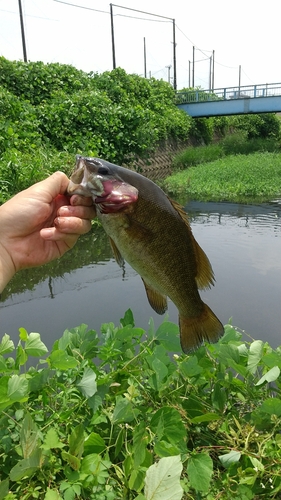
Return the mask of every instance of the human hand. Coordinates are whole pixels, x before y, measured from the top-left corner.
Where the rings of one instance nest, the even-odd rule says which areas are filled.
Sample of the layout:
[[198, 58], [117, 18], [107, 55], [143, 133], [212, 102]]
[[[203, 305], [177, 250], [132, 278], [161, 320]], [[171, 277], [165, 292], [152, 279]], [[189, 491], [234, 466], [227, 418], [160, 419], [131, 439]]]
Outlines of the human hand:
[[88, 232], [91, 228], [90, 219], [94, 218], [96, 214], [92, 199], [75, 195], [70, 198], [65, 195], [69, 180], [63, 172], [56, 172], [48, 178], [19, 193], [0, 207], [0, 292], [2, 290], [14, 274], [21, 269], [38, 266], [60, 257], [68, 250], [73, 247], [79, 236]]

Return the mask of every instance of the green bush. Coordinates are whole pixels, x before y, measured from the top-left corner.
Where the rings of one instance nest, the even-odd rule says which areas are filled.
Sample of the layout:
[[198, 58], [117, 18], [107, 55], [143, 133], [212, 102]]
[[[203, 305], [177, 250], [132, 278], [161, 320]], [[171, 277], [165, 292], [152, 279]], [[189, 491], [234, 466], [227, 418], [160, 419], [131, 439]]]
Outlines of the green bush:
[[35, 108], [27, 101], [20, 99], [4, 88], [0, 88], [0, 155], [12, 148], [16, 148], [20, 150], [29, 150], [34, 149], [42, 144], [42, 139], [39, 130], [39, 122], [36, 113]]
[[247, 155], [234, 155], [226, 156], [215, 161], [199, 165], [174, 174], [163, 181], [163, 188], [174, 196], [182, 196], [196, 200], [213, 201], [228, 201], [246, 203], [266, 202], [280, 196], [281, 190], [281, 153], [271, 153], [266, 152]]
[[231, 134], [224, 138], [221, 143], [223, 150], [226, 155], [237, 154], [249, 154], [254, 153], [259, 151], [264, 152], [266, 151], [271, 152], [276, 152], [280, 150], [280, 141], [273, 137], [269, 137], [265, 138], [259, 137], [249, 139], [246, 131], [241, 130]]
[[198, 144], [202, 144], [202, 143], [207, 145], [211, 143], [213, 139], [214, 135], [214, 118], [193, 118], [191, 123], [190, 134], [191, 140], [195, 141]]
[[[38, 333], [29, 333], [21, 327], [17, 348], [6, 334], [0, 343], [0, 467], [1, 471], [0, 494], [4, 500], [83, 500], [151, 499], [174, 500], [201, 498], [216, 500], [230, 500], [279, 498], [281, 489], [280, 462], [280, 437], [281, 407], [280, 390], [281, 348], [273, 350], [268, 344], [258, 340], [251, 343], [244, 341], [239, 330], [229, 324], [225, 326], [225, 335], [218, 343], [201, 347], [189, 356], [180, 353], [178, 326], [166, 321], [155, 331], [152, 321], [147, 332], [135, 326], [132, 312], [128, 309], [117, 328], [113, 323], [102, 324], [100, 334], [84, 325], [65, 331], [49, 353]], [[28, 366], [37, 356], [38, 362]]]
[[35, 183], [44, 179], [52, 173], [58, 170], [64, 171], [68, 176], [73, 169], [75, 160], [73, 155], [66, 152], [59, 152], [45, 147], [27, 151], [20, 151], [14, 148], [9, 149], [4, 153], [0, 159], [0, 204], [8, 200], [11, 196]]
[[70, 94], [80, 89], [89, 88], [90, 80], [87, 74], [82, 71], [78, 70], [72, 66], [56, 63], [45, 64], [39, 61], [35, 62], [10, 61], [0, 56], [0, 86], [4, 87], [18, 97], [35, 105], [37, 105], [51, 98], [54, 92], [58, 90], [63, 90], [66, 94]]
[[234, 116], [230, 118], [231, 127], [233, 127], [236, 131], [240, 130], [245, 132], [248, 139], [259, 138], [271, 138], [280, 139], [280, 118], [276, 114], [272, 113], [265, 113], [263, 114], [249, 114]]
[[224, 150], [220, 144], [211, 144], [207, 146], [190, 147], [181, 153], [177, 154], [174, 159], [172, 164], [173, 168], [178, 169], [184, 169], [201, 163], [205, 163], [213, 161], [224, 156]]

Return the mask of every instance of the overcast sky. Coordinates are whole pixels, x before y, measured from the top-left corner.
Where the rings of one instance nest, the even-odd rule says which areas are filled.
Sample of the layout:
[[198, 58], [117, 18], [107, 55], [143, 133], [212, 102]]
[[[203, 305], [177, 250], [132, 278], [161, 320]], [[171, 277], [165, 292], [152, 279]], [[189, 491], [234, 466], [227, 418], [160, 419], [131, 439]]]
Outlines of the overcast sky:
[[[239, 85], [239, 66], [241, 66], [241, 85], [245, 85], [281, 82], [280, 48], [280, 4], [278, 0], [268, 0], [262, 3], [257, 0], [216, 0], [210, 1], [204, 0], [189, 2], [185, 0], [123, 0], [113, 5], [116, 58], [116, 65], [122, 67], [129, 73], [134, 73], [144, 76], [144, 38], [146, 47], [146, 59], [147, 75], [168, 80], [170, 66], [170, 77], [173, 77], [173, 21], [156, 16], [175, 19], [176, 37], [177, 88], [187, 87], [189, 83], [189, 60], [192, 69], [193, 47], [195, 45], [195, 85], [205, 89], [209, 88], [210, 57], [215, 50], [215, 65], [214, 78], [215, 88]], [[110, 3], [106, 0], [67, 0], [63, 3], [56, 0], [22, 0], [28, 60], [69, 64], [85, 71], [101, 72], [112, 69], [112, 55], [110, 13]], [[19, 16], [18, 0], [0, 0], [0, 54], [11, 60], [23, 60], [23, 55]], [[151, 16], [123, 8], [124, 7], [158, 15]], [[84, 7], [80, 8], [68, 4]]]

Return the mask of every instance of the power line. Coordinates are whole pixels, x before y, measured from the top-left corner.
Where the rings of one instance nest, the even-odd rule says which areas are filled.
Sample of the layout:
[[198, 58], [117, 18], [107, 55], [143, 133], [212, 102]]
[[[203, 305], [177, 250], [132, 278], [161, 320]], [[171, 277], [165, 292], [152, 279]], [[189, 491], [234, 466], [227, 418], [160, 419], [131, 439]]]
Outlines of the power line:
[[52, 0], [58, 3], [60, 3], [68, 5], [73, 7], [80, 8], [93, 11], [102, 13], [109, 14], [109, 12], [107, 11], [103, 11], [98, 9], [94, 9], [89, 7], [79, 5], [70, 3], [62, 0]]

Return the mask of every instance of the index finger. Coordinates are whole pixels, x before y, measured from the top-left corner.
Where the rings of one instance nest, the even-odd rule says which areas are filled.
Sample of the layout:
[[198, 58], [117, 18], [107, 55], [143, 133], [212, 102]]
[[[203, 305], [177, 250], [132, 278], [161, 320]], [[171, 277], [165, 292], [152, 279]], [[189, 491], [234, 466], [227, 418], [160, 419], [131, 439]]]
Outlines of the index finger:
[[75, 194], [71, 196], [70, 200], [70, 204], [73, 206], [83, 205], [84, 206], [90, 206], [94, 205], [93, 200], [91, 197], [80, 196], [80, 195]]

